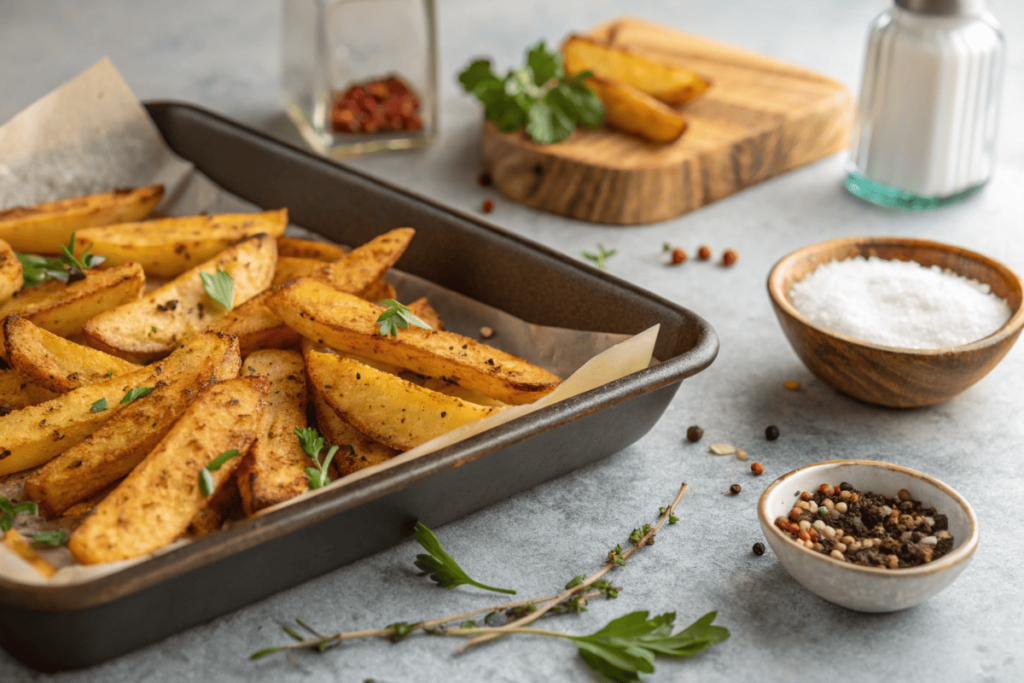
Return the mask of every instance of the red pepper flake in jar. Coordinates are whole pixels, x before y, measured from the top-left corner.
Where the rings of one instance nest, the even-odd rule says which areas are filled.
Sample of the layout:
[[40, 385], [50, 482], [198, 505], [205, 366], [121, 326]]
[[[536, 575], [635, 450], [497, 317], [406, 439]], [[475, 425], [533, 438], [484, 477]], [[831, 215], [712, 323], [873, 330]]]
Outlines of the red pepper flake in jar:
[[383, 79], [377, 79], [352, 86], [343, 93], [335, 93], [332, 109], [332, 124], [335, 133], [373, 133], [383, 131], [414, 131], [422, 129], [423, 123], [418, 111], [419, 99], [400, 78], [393, 76]]

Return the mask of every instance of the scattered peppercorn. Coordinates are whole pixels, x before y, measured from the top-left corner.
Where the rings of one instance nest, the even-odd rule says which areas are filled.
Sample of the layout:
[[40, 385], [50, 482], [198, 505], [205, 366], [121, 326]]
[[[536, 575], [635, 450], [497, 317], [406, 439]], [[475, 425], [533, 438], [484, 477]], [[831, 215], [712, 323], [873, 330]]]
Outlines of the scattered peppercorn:
[[764, 466], [759, 462], [755, 462], [751, 464], [750, 468], [753, 474], [759, 477], [764, 471]]
[[686, 434], [687, 439], [691, 442], [697, 442], [701, 440], [703, 436], [704, 432], [702, 428], [695, 425], [688, 428]]
[[765, 432], [766, 440], [773, 441], [779, 438], [780, 434], [778, 427], [774, 425], [771, 425], [766, 428]]
[[738, 259], [738, 255], [736, 251], [732, 249], [728, 249], [723, 253], [722, 262], [724, 266], [730, 266], [734, 264]]
[[791, 380], [783, 383], [783, 387], [791, 391], [799, 391], [801, 388], [801, 384], [799, 381]]
[[490, 174], [486, 171], [479, 174], [478, 179], [478, 183], [482, 186], [487, 187], [493, 185], [493, 180]]
[[681, 248], [675, 248], [672, 252], [672, 263], [676, 265], [682, 264], [687, 258], [687, 254], [685, 250]]
[[762, 556], [765, 552], [765, 547], [763, 543], [758, 542], [753, 545], [752, 552], [757, 556]]
[[698, 251], [698, 257], [702, 260], [707, 260], [711, 258], [712, 253], [710, 248], [706, 245], [702, 245]]
[[491, 213], [494, 209], [494, 202], [489, 199], [483, 201], [481, 206], [481, 210], [485, 213]]
[[736, 495], [740, 493], [742, 489], [741, 490], [741, 485], [737, 484], [732, 484], [729, 490], [732, 495]]

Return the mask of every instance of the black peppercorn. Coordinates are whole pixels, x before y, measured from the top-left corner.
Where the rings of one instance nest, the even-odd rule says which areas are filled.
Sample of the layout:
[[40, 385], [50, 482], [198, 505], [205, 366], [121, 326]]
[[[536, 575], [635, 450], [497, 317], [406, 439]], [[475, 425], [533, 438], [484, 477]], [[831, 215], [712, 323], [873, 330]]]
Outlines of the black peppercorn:
[[686, 433], [687, 439], [691, 442], [696, 442], [700, 441], [703, 436], [703, 429], [700, 427], [695, 425], [689, 427]]
[[853, 490], [853, 486], [850, 484], [846, 482], [841, 482], [839, 487], [841, 491], [849, 491]]
[[778, 427], [774, 425], [769, 425], [765, 430], [765, 435], [767, 440], [773, 441], [779, 438], [780, 434]]
[[729, 490], [731, 494], [735, 495], [740, 493], [741, 491], [741, 485], [737, 484], [732, 484]]
[[759, 542], [754, 544], [752, 549], [754, 554], [758, 556], [764, 555], [765, 549], [765, 545]]

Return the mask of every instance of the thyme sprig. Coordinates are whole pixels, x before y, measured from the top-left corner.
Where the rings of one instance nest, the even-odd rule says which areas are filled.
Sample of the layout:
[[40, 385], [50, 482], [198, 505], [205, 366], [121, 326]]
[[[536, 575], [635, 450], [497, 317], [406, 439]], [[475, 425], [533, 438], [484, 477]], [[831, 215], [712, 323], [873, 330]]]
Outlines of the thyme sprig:
[[596, 245], [598, 249], [597, 253], [589, 252], [585, 251], [581, 252], [584, 258], [591, 261], [600, 269], [607, 270], [606, 261], [609, 258], [617, 254], [617, 249], [607, 249], [600, 243]]

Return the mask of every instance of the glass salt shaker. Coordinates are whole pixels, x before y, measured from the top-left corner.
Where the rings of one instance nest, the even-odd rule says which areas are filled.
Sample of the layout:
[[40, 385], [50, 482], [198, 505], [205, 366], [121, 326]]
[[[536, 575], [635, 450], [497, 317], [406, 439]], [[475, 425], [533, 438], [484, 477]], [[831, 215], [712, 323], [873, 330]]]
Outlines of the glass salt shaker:
[[885, 207], [919, 210], [938, 208], [962, 200], [978, 191], [989, 180], [994, 166], [1000, 97], [1005, 57], [1004, 41], [999, 25], [987, 9], [987, 0], [895, 0], [894, 6], [877, 18], [870, 28], [861, 94], [850, 146], [850, 171], [845, 184], [852, 194]]
[[321, 153], [342, 156], [378, 151], [426, 147], [435, 136], [437, 128], [437, 36], [434, 0], [282, 0], [281, 70], [282, 94], [288, 114], [307, 142]]

